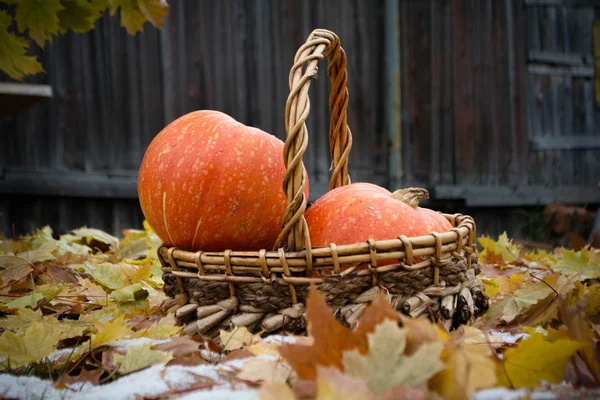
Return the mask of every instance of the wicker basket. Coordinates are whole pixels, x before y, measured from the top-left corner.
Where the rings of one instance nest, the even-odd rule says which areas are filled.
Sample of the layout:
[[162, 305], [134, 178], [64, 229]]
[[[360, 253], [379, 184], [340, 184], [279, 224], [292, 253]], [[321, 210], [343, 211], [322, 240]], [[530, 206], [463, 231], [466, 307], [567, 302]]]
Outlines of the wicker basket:
[[337, 36], [330, 31], [318, 29], [311, 33], [307, 41], [298, 51], [289, 77], [290, 93], [287, 101], [285, 116], [287, 136], [283, 154], [287, 170], [282, 183], [289, 202], [281, 224], [283, 228], [273, 251], [262, 250], [254, 252], [226, 250], [220, 253], [192, 252], [161, 246], [157, 252], [163, 268], [164, 289], [186, 334], [216, 337], [220, 329], [244, 326], [254, 332], [270, 333], [281, 330], [296, 333], [304, 332], [306, 325], [304, 302], [311, 284], [326, 295], [327, 302], [334, 307], [339, 320], [351, 327], [360, 318], [368, 305], [383, 290], [394, 307], [413, 317], [427, 316], [433, 319], [441, 319], [448, 328], [467, 323], [479, 312], [487, 307], [487, 298], [480, 289], [481, 284], [476, 276], [478, 269], [475, 241], [475, 223], [471, 217], [458, 214], [445, 216], [454, 227], [450, 232], [410, 238], [403, 236], [396, 239], [325, 247], [312, 247], [304, 215], [307, 205], [303, 192], [306, 184], [302, 159], [308, 140], [305, 123], [310, 109], [308, 94], [311, 79], [317, 78], [317, 63], [326, 55], [332, 88], [329, 104], [332, 114], [329, 132], [330, 150], [333, 162], [330, 189], [349, 184], [348, 161], [352, 140], [345, 116], [348, 102], [346, 56]]

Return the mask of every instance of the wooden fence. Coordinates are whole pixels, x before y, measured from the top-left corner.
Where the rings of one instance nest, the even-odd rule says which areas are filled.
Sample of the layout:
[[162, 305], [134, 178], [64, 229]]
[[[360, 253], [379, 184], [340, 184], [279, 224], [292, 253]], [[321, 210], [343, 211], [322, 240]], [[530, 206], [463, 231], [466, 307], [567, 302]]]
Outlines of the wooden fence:
[[[174, 1], [164, 28], [160, 32], [147, 25], [144, 33], [129, 38], [116, 17], [101, 18], [95, 31], [85, 35], [69, 34], [54, 41], [41, 56], [48, 73], [32, 80], [52, 85], [54, 96], [17, 116], [0, 116], [0, 234], [25, 233], [45, 223], [62, 232], [86, 224], [117, 233], [127, 227], [140, 227], [142, 217], [137, 200], [137, 171], [147, 145], [166, 123], [191, 110], [211, 108], [226, 112], [238, 120], [284, 138], [284, 108], [288, 90], [288, 74], [295, 52], [314, 28], [328, 28], [338, 33], [348, 56], [350, 102], [349, 121], [355, 139], [349, 166], [353, 181], [369, 181], [391, 188], [418, 184], [431, 190], [436, 208], [472, 213], [478, 221], [479, 232], [497, 233], [506, 230], [517, 237], [526, 235], [523, 214], [553, 201], [600, 204], [600, 115], [594, 103], [593, 21], [600, 6], [597, 1], [521, 0], [379, 0], [281, 1], [280, 0]], [[327, 135], [329, 113], [327, 103], [329, 86], [323, 62], [319, 80], [311, 86], [311, 112], [308, 122], [310, 140], [305, 162], [310, 175], [313, 200], [325, 191], [329, 170]]]

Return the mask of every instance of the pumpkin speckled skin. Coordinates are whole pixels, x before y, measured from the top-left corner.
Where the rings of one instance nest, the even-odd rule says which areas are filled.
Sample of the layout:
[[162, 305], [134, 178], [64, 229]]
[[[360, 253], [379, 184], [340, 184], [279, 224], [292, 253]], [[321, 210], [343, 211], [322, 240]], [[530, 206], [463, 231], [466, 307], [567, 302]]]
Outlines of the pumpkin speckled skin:
[[330, 191], [315, 201], [307, 211], [305, 215], [310, 234], [311, 244], [315, 246], [324, 246], [333, 243], [337, 245], [361, 243], [370, 239], [379, 240], [395, 239], [402, 235], [411, 237], [445, 232], [453, 228], [449, 221], [442, 215], [430, 209], [418, 207], [414, 208], [400, 200], [393, 198], [391, 192], [384, 188], [370, 183], [353, 183]]
[[[145, 218], [161, 240], [167, 245], [190, 251], [258, 250], [263, 249], [271, 250], [281, 230], [281, 218], [288, 203], [282, 185], [285, 168], [283, 160], [283, 142], [274, 136], [258, 129], [240, 123], [226, 114], [211, 110], [202, 110], [189, 113], [170, 123], [152, 140], [143, 158], [138, 179], [138, 191], [140, 204]], [[308, 177], [305, 195], [308, 197]]]

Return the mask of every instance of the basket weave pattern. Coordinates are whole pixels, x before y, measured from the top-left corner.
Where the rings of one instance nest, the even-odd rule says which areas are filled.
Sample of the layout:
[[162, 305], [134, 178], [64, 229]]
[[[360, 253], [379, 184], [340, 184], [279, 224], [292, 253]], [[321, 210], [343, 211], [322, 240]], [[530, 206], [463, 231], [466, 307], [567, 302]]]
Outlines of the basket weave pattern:
[[348, 100], [346, 58], [337, 36], [332, 32], [318, 29], [312, 32], [307, 41], [297, 52], [289, 81], [290, 89], [285, 116], [287, 136], [283, 154], [286, 170], [282, 185], [289, 201], [282, 219], [283, 228], [273, 250], [208, 252], [192, 252], [161, 246], [157, 252], [163, 268], [164, 290], [170, 298], [177, 318], [185, 326], [184, 333], [216, 337], [220, 330], [242, 325], [252, 331], [271, 332], [282, 329], [297, 333], [305, 330], [306, 322], [304, 303], [311, 283], [326, 295], [328, 303], [336, 308], [336, 317], [351, 327], [360, 317], [368, 305], [383, 290], [394, 307], [413, 317], [424, 315], [442, 318], [448, 327], [469, 322], [474, 315], [487, 307], [487, 298], [480, 290], [481, 283], [476, 277], [478, 269], [475, 241], [475, 223], [471, 217], [458, 214], [445, 216], [454, 227], [451, 231], [410, 238], [403, 236], [395, 239], [343, 245], [312, 247], [304, 214], [307, 206], [303, 157], [309, 141], [305, 123], [310, 110], [308, 92], [311, 80], [317, 77], [317, 63], [326, 56], [332, 90], [329, 102], [332, 116], [329, 131], [332, 172], [329, 190], [351, 183], [348, 173], [348, 160], [352, 139], [346, 116]]

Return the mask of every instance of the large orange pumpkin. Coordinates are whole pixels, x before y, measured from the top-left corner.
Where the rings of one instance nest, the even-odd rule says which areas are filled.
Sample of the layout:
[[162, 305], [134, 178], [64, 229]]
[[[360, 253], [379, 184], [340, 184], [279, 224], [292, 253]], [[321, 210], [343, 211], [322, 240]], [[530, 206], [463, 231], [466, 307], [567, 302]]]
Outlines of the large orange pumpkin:
[[[440, 233], [445, 232], [453, 228], [449, 221], [442, 215], [435, 211], [418, 206], [419, 199], [427, 197], [427, 190], [416, 188], [402, 189], [392, 193], [386, 189], [370, 183], [353, 183], [335, 189], [328, 192], [312, 204], [306, 212], [305, 217], [309, 228], [311, 244], [315, 246], [324, 246], [334, 243], [338, 245], [360, 243], [370, 239], [377, 240], [395, 239], [402, 235], [412, 237], [430, 234], [434, 232]], [[379, 264], [384, 265], [393, 262], [389, 261]]]
[[[255, 128], [244, 125], [224, 113], [211, 110], [199, 110], [182, 116], [165, 127], [151, 142], [144, 156], [140, 169], [138, 181], [139, 198], [143, 214], [160, 239], [168, 245], [191, 251], [255, 250], [272, 248], [281, 230], [281, 219], [287, 203], [282, 184], [285, 167], [283, 160], [283, 142], [274, 136]], [[305, 191], [308, 197], [308, 183]]]

